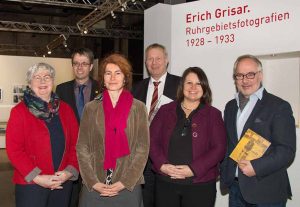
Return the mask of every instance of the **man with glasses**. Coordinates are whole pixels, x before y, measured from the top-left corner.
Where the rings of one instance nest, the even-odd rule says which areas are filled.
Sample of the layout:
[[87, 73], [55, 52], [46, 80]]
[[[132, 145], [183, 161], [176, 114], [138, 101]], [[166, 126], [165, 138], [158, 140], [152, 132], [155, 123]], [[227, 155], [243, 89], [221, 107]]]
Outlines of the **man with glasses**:
[[[75, 77], [75, 79], [58, 85], [56, 88], [56, 92], [60, 99], [64, 101], [70, 105], [76, 115], [78, 122], [80, 122], [80, 120], [83, 108], [86, 103], [94, 99], [95, 96], [99, 93], [98, 82], [92, 79], [89, 75], [93, 67], [94, 56], [92, 50], [85, 48], [81, 48], [74, 51], [71, 57], [72, 65]], [[72, 195], [70, 203], [70, 207], [78, 207], [79, 194], [81, 187], [81, 178], [80, 178], [74, 182], [73, 187]]]
[[[238, 91], [234, 99], [228, 102], [225, 108], [224, 115], [225, 126], [227, 131], [227, 154], [221, 166], [221, 185], [229, 188], [229, 206], [234, 207], [238, 206], [242, 207], [246, 206], [265, 207], [282, 207], [286, 206], [287, 199], [291, 198], [292, 194], [287, 172], [287, 168], [291, 165], [295, 156], [296, 146], [296, 141], [295, 122], [290, 104], [282, 99], [267, 92], [262, 85], [263, 77], [261, 62], [254, 56], [250, 55], [239, 56], [234, 65], [233, 77]], [[272, 143], [262, 157], [251, 161], [242, 160], [238, 164], [229, 157], [239, 140], [245, 133], [248, 128], [252, 130]]]

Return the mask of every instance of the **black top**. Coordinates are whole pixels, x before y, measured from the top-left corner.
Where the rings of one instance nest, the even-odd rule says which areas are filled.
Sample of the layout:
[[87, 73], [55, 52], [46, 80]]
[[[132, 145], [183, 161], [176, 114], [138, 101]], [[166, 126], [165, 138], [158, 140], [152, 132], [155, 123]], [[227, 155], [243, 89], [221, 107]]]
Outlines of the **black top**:
[[[204, 104], [200, 104], [195, 110], [193, 110], [187, 118], [180, 104], [178, 104], [176, 109], [177, 119], [176, 125], [174, 129], [169, 142], [168, 155], [168, 159], [170, 164], [177, 165], [190, 165], [193, 159], [192, 136], [191, 121], [194, 114], [204, 106]], [[185, 179], [172, 179], [169, 177], [164, 177], [164, 180], [174, 183], [187, 184], [192, 184], [193, 176]]]
[[59, 167], [62, 160], [65, 148], [65, 138], [60, 119], [58, 115], [55, 115], [51, 120], [49, 123], [45, 121], [45, 123], [49, 131], [50, 135], [51, 146], [52, 152], [52, 158], [55, 172], [56, 171], [57, 171]]

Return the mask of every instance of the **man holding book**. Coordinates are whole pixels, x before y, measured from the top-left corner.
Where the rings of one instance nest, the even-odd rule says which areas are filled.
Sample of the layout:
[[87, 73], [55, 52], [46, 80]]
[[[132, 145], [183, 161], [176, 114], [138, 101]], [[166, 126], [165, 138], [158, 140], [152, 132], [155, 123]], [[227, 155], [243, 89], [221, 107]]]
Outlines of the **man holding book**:
[[[262, 64], [255, 56], [249, 55], [239, 56], [234, 65], [233, 77], [238, 91], [234, 99], [228, 102], [225, 108], [224, 115], [225, 126], [227, 131], [227, 152], [221, 166], [221, 185], [229, 188], [229, 207], [236, 207], [251, 206], [260, 207], [282, 207], [286, 206], [287, 199], [292, 197], [287, 171], [287, 169], [294, 160], [296, 148], [296, 135], [295, 122], [292, 110], [289, 103], [267, 92], [262, 85], [263, 77]], [[242, 160], [237, 163], [229, 156], [235, 148], [239, 140], [245, 133], [249, 129], [268, 140], [271, 144], [261, 157], [253, 160]]]

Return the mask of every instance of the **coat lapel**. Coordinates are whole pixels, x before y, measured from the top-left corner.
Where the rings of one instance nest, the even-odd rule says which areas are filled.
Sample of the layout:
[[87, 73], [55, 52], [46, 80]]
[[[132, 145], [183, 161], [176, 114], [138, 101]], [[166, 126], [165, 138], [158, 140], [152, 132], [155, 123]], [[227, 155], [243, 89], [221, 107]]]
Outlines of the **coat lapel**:
[[235, 146], [238, 142], [237, 131], [236, 121], [237, 117], [238, 107], [236, 103], [236, 100], [234, 103], [233, 110], [232, 108], [233, 112], [231, 113], [230, 113], [232, 117], [231, 118], [231, 123], [228, 125], [232, 127], [228, 132], [232, 134], [228, 137], [232, 137], [234, 138], [230, 140]]
[[144, 83], [143, 87], [144, 91], [143, 89], [140, 95], [140, 100], [145, 103], [146, 103], [147, 97], [148, 88], [149, 84], [150, 78], [148, 78], [147, 81], [144, 82], [143, 85]]

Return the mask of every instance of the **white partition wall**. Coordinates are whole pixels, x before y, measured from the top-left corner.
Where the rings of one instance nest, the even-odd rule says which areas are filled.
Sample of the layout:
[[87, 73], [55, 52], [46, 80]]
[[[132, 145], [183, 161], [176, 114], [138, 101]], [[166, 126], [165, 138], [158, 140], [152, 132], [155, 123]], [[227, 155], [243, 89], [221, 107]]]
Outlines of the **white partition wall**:
[[[287, 0], [283, 1], [275, 0], [201, 0], [189, 3], [176, 5], [167, 5], [159, 4], [145, 11], [145, 25], [144, 32], [145, 38], [144, 47], [156, 42], [166, 46], [169, 53], [170, 64], [168, 70], [174, 74], [181, 75], [184, 69], [191, 66], [199, 66], [207, 73], [213, 93], [213, 105], [223, 111], [226, 102], [234, 97], [235, 89], [232, 77], [232, 69], [235, 59], [239, 56], [245, 54], [252, 54], [260, 57], [264, 65], [264, 71], [265, 75], [264, 84], [267, 90], [289, 101], [292, 106], [298, 127], [299, 127], [300, 99], [299, 84], [300, 52], [300, 0]], [[293, 207], [300, 206], [300, 186], [298, 173], [300, 169], [300, 159], [298, 155], [289, 170], [293, 193], [293, 200], [288, 202], [287, 207]], [[227, 206], [227, 196], [218, 195], [216, 206], [220, 207]], [[297, 128], [297, 137], [300, 137], [299, 128]]]

